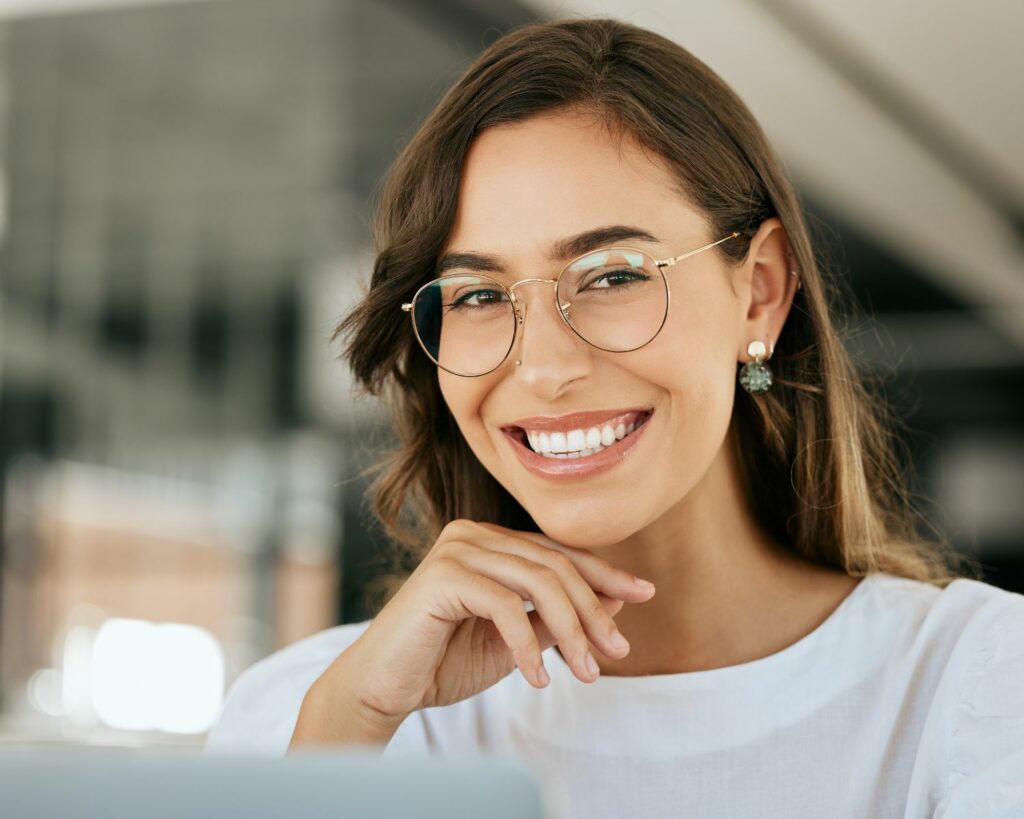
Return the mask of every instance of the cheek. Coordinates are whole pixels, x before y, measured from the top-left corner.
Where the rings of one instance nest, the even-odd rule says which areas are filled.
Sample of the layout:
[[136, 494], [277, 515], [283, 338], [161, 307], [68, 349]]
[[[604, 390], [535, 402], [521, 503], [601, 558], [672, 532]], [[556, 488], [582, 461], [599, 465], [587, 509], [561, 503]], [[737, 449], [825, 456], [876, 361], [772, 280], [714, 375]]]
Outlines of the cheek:
[[729, 332], [722, 330], [729, 325], [727, 318], [712, 316], [691, 316], [687, 321], [669, 320], [651, 344], [631, 354], [629, 369], [638, 377], [660, 387], [682, 403], [683, 409], [689, 413], [716, 413], [729, 410], [734, 393], [733, 386], [737, 367], [734, 340]]
[[486, 464], [487, 435], [482, 422], [483, 405], [491, 388], [485, 378], [461, 378], [439, 369], [438, 377], [440, 390], [446, 404], [467, 443], [480, 460]]
[[713, 460], [729, 426], [735, 394], [732, 375], [728, 364], [702, 360], [687, 366], [681, 362], [653, 369], [648, 377], [664, 390], [663, 401], [664, 415], [660, 427], [666, 438], [659, 450], [666, 455], [680, 477], [685, 473], [693, 473], [692, 477], [697, 477]]
[[663, 450], [681, 474], [690, 472], [695, 480], [714, 458], [727, 432], [732, 414], [738, 368], [732, 342], [721, 329], [722, 322], [698, 319], [682, 331], [678, 323], [666, 324], [662, 332], [649, 347], [636, 351], [629, 367], [633, 375], [661, 391], [666, 411], [662, 429], [667, 438]]

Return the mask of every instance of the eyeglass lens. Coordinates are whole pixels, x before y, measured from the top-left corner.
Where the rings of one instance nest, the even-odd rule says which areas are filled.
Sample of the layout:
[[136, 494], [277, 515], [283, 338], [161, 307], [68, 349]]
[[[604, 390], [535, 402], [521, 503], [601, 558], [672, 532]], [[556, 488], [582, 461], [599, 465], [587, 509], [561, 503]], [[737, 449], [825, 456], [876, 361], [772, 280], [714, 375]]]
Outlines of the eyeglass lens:
[[[623, 352], [635, 349], [651, 341], [664, 323], [668, 306], [667, 280], [649, 255], [629, 249], [609, 249], [588, 254], [565, 267], [558, 281], [557, 298], [564, 317], [579, 336], [592, 345], [605, 350]], [[453, 274], [433, 281], [418, 292], [412, 306], [418, 340], [434, 362], [452, 373], [468, 376], [482, 375], [500, 366], [514, 343], [516, 315], [508, 295], [493, 279], [471, 274]]]

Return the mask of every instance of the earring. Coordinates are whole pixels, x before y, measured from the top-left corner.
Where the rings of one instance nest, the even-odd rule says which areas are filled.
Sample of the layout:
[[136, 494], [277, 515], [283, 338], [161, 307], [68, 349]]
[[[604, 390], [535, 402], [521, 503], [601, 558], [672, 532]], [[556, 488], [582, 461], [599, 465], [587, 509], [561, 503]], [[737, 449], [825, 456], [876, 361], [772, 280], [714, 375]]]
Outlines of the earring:
[[[773, 383], [772, 373], [769, 367], [764, 363], [766, 348], [764, 343], [758, 339], [749, 343], [747, 349], [748, 354], [753, 357], [754, 361], [745, 363], [739, 374], [739, 381], [742, 387], [750, 393], [759, 393], [767, 391]], [[769, 358], [774, 350], [774, 343], [770, 341], [770, 347]]]
[[797, 282], [796, 289], [798, 290], [802, 289], [802, 279], [799, 274], [797, 267], [796, 259], [791, 256], [788, 258], [788, 262], [790, 269], [789, 274], [797, 278]]

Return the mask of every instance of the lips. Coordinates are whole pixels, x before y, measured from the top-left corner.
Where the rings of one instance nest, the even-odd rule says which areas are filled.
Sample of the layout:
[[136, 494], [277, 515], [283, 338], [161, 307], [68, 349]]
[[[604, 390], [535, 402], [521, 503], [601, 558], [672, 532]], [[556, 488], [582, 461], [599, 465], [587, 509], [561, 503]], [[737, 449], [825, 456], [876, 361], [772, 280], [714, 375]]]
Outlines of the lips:
[[627, 462], [632, 462], [631, 454], [637, 450], [651, 424], [648, 420], [654, 415], [653, 411], [644, 414], [632, 433], [591, 455], [569, 458], [550, 458], [533, 451], [526, 440], [525, 431], [517, 427], [505, 427], [502, 431], [517, 459], [528, 471], [539, 477], [560, 482], [577, 480], [596, 476]]
[[500, 426], [503, 431], [510, 430], [524, 430], [551, 432], [567, 432], [574, 429], [588, 429], [595, 426], [600, 426], [620, 416], [635, 413], [650, 414], [654, 409], [649, 406], [640, 406], [607, 410], [585, 411], [571, 413], [560, 416], [534, 416], [522, 418]]
[[[630, 411], [620, 415], [614, 416], [590, 427], [579, 430], [585, 433], [594, 428], [602, 430], [607, 427], [629, 430], [621, 437], [616, 436], [606, 444], [602, 437], [602, 443], [597, 445], [599, 449], [614, 445], [630, 434], [645, 423], [653, 413], [647, 412]], [[532, 434], [545, 435], [544, 431], [533, 428], [524, 429], [519, 427], [510, 427], [503, 430], [506, 434], [514, 435], [526, 446], [539, 452], [530, 439]], [[572, 436], [569, 434], [569, 446], [565, 449], [565, 438], [563, 434], [561, 442], [564, 449], [554, 451], [561, 452], [571, 451], [579, 446], [574, 447], [572, 443]], [[552, 445], [556, 435], [552, 434]], [[584, 450], [589, 448], [584, 446]]]

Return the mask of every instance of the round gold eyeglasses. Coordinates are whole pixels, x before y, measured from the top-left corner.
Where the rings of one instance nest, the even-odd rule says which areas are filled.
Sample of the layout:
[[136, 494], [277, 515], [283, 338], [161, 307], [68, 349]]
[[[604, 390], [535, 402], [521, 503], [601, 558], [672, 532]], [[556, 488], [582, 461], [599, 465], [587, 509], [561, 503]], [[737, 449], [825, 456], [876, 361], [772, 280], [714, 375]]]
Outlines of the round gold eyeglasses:
[[515, 343], [517, 329], [525, 320], [525, 304], [515, 296], [517, 287], [530, 282], [554, 285], [555, 308], [565, 323], [579, 338], [599, 349], [612, 352], [628, 352], [647, 345], [658, 335], [667, 318], [671, 296], [664, 269], [740, 235], [739, 231], [672, 258], [657, 260], [643, 250], [629, 247], [614, 247], [588, 252], [568, 262], [554, 279], [526, 278], [507, 287], [490, 277], [474, 273], [446, 274], [421, 286], [402, 310], [410, 313], [415, 335], [424, 352], [437, 366], [457, 376], [476, 377], [492, 372], [504, 362]]

